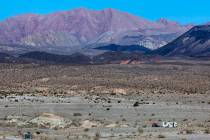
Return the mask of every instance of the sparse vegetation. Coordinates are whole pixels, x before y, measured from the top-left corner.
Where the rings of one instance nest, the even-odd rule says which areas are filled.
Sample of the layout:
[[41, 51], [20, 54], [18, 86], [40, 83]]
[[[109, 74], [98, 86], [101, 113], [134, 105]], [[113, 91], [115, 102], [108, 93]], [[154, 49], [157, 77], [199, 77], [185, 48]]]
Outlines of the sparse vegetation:
[[186, 132], [186, 134], [193, 134], [193, 130], [189, 129], [187, 129]]
[[[210, 66], [206, 64], [205, 66], [201, 64], [197, 65], [190, 64], [187, 66], [180, 64], [175, 65], [176, 69], [170, 67], [175, 64], [168, 62], [163, 65], [159, 63], [154, 66], [149, 64], [133, 65], [89, 65], [85, 66], [55, 65], [46, 65], [16, 64], [12, 65], [8, 64], [4, 64], [0, 65], [0, 78], [2, 79], [0, 82], [0, 100], [8, 99], [8, 102], [1, 106], [5, 117], [11, 114], [11, 108], [14, 115], [19, 115], [31, 119], [44, 110], [60, 113], [73, 122], [63, 130], [56, 128], [54, 132], [71, 133], [64, 136], [70, 139], [84, 139], [82, 135], [91, 133], [92, 139], [99, 140], [103, 135], [103, 128], [111, 131], [111, 135], [117, 137], [116, 132], [116, 128], [122, 128], [128, 130], [126, 134], [128, 138], [139, 136], [145, 136], [153, 138], [168, 138], [168, 136], [160, 135], [156, 135], [159, 129], [154, 128], [155, 134], [150, 130], [154, 121], [159, 125], [163, 121], [171, 120], [176, 121], [181, 121], [180, 125], [196, 125], [191, 130], [182, 131], [183, 133], [192, 134], [197, 132], [199, 128], [204, 134], [209, 134], [209, 124], [208, 119], [204, 122], [197, 117], [196, 112], [200, 113], [202, 110], [196, 108], [191, 116], [181, 116], [184, 111], [190, 112], [193, 107], [189, 105], [194, 104], [204, 106], [204, 102], [207, 107], [210, 102], [207, 94], [210, 89]], [[3, 119], [0, 122], [0, 127], [10, 128], [17, 127], [15, 123], [16, 119], [13, 119], [14, 123], [5, 123], [9, 120]], [[43, 97], [47, 99], [40, 99], [14, 98], [18, 95], [29, 95], [33, 97]], [[174, 116], [164, 114], [163, 107], [172, 106], [178, 110], [175, 112], [164, 108], [167, 114], [169, 110]], [[78, 102], [67, 99], [75, 96], [74, 95], [85, 98], [85, 100], [76, 99], [80, 101]], [[203, 114], [206, 119], [210, 112], [207, 109]], [[66, 112], [61, 113], [63, 108], [60, 106], [65, 103], [64, 110]], [[101, 131], [93, 135], [92, 134], [96, 129]], [[54, 99], [52, 101], [47, 98], [52, 95]], [[30, 126], [24, 125], [30, 128], [37, 128], [37, 126]], [[21, 113], [19, 105], [24, 108]], [[82, 136], [78, 136], [78, 130]], [[36, 104], [36, 107], [33, 111], [34, 104]], [[30, 111], [26, 110], [29, 105]], [[9, 97], [9, 95], [14, 95], [14, 97]], [[40, 133], [40, 137], [45, 133]], [[123, 133], [118, 135], [123, 137]], [[191, 135], [185, 135], [186, 138]], [[82, 123], [87, 120], [86, 124]], [[100, 113], [96, 112], [100, 109]], [[160, 114], [158, 109], [161, 109]], [[117, 91], [119, 93], [113, 93]], [[151, 109], [149, 112], [147, 109]], [[114, 118], [111, 118], [113, 114]], [[51, 106], [51, 104], [56, 104]], [[77, 110], [79, 108], [82, 110]]]
[[143, 125], [143, 128], [146, 128], [147, 126], [148, 125]]
[[87, 132], [89, 131], [89, 128], [85, 128], [84, 131]]
[[82, 114], [80, 113], [74, 113], [73, 116], [82, 116]]
[[160, 134], [159, 133], [158, 138], [166, 138], [164, 135]]
[[98, 132], [100, 131], [96, 132], [94, 140], [99, 140], [100, 138], [100, 132]]
[[140, 135], [144, 133], [144, 130], [143, 129], [139, 127], [138, 130], [138, 132]]
[[206, 134], [210, 134], [210, 128], [209, 130], [208, 128], [204, 130], [205, 135]]

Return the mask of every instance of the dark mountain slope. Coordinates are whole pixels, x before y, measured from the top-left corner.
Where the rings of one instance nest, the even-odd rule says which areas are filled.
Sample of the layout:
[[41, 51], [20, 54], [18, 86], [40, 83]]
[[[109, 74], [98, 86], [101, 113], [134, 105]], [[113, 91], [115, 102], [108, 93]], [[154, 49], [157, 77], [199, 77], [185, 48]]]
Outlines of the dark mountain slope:
[[210, 57], [210, 25], [204, 25], [200, 26], [196, 26], [192, 28], [192, 29], [181, 36], [175, 40], [163, 47], [153, 52], [153, 53], [166, 56], [180, 56], [199, 57]]
[[113, 51], [128, 52], [139, 51], [137, 52], [147, 53], [151, 51], [151, 50], [142, 46], [136, 45], [123, 46], [119, 45], [112, 44], [110, 45], [104, 46], [96, 48], [94, 49], [104, 50]]

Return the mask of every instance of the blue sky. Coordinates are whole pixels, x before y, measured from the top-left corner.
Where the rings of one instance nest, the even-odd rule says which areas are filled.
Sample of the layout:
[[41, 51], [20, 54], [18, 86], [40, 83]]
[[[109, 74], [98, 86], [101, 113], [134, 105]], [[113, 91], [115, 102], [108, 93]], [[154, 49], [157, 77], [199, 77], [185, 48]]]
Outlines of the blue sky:
[[68, 10], [76, 8], [84, 7], [98, 10], [106, 8], [112, 8], [127, 12], [152, 20], [156, 20], [160, 18], [169, 18], [167, 19], [178, 21], [182, 23], [193, 23], [197, 24], [204, 23], [210, 21], [210, 0], [0, 0], [0, 20], [3, 20], [11, 16], [14, 16], [20, 14], [32, 13], [43, 14], [52, 13], [52, 12]]

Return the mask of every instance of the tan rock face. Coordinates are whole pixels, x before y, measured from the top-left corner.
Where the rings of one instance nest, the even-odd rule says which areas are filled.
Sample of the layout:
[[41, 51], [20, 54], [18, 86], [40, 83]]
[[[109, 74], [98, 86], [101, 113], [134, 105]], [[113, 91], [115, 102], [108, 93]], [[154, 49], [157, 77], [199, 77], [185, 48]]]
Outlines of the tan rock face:
[[84, 128], [88, 128], [97, 127], [99, 124], [97, 122], [93, 122], [89, 120], [86, 120], [81, 122], [81, 127]]
[[40, 127], [41, 127], [52, 129], [56, 129], [54, 128], [59, 129], [64, 128], [71, 124], [71, 121], [67, 120], [62, 117], [52, 114], [48, 113], [43, 113], [42, 115], [31, 120], [30, 123], [35, 124]]
[[124, 60], [126, 61], [121, 61], [121, 63], [119, 64], [125, 65], [130, 63], [132, 61], [130, 60]]
[[114, 128], [118, 126], [117, 124], [113, 123], [105, 126], [108, 128]]
[[124, 89], [118, 88], [114, 89], [113, 88], [113, 93], [117, 94], [121, 94], [126, 95], [127, 93], [128, 92]]

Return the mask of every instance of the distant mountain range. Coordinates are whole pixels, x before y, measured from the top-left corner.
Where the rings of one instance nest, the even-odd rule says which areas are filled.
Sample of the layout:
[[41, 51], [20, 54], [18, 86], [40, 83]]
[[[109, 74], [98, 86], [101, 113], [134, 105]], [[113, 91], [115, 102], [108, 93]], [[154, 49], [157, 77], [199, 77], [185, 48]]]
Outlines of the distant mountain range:
[[122, 46], [129, 46], [136, 45], [151, 49], [152, 50], [162, 47], [182, 34], [192, 28], [192, 25], [181, 25], [181, 24], [163, 19], [153, 22], [127, 13], [112, 9], [107, 9], [99, 11], [90, 10], [83, 8], [73, 10], [45, 15], [28, 14], [12, 17], [4, 21], [0, 22], [0, 51], [11, 54], [20, 54], [35, 51], [41, 51], [50, 53], [70, 55], [76, 52], [87, 53], [93, 55], [99, 54], [105, 51], [95, 50], [95, 48], [114, 44]]
[[0, 22], [0, 62], [22, 63], [35, 62], [70, 64], [98, 64], [111, 63], [134, 64], [142, 63], [140, 61], [145, 61], [149, 62], [157, 58], [180, 57], [204, 58], [210, 58], [210, 24], [198, 26], [188, 25], [182, 25], [165, 19], [161, 19], [155, 22], [149, 21], [145, 19], [126, 13], [112, 9], [107, 9], [99, 11], [95, 11], [82, 8], [70, 11], [57, 13], [46, 15], [40, 15], [30, 14], [12, 17], [4, 21]]
[[[29, 52], [15, 56], [10, 55], [5, 53], [0, 53], [0, 62], [21, 63], [29, 63], [33, 62], [44, 63], [48, 63], [71, 64], [108, 64], [112, 63], [123, 64], [139, 64], [143, 62], [154, 62], [159, 58], [163, 59], [167, 59], [172, 57], [189, 58], [205, 58], [210, 59], [210, 25], [204, 25], [200, 26], [196, 26], [173, 41], [162, 47], [153, 51], [145, 47], [136, 45], [124, 46], [112, 44], [100, 47], [93, 48], [96, 50], [100, 50], [105, 52], [94, 56], [87, 56], [81, 53], [76, 53], [69, 55], [61, 55], [44, 52], [34, 51]], [[20, 46], [15, 46], [18, 47]]]

